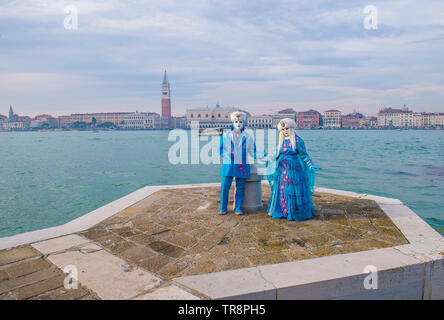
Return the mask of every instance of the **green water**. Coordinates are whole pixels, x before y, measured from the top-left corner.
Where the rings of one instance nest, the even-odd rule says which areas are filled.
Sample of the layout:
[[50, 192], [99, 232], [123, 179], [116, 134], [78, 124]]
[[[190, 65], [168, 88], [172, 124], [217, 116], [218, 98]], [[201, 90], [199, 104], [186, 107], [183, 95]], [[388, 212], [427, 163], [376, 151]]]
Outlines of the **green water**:
[[[213, 182], [219, 181], [219, 165], [171, 165], [168, 160], [168, 149], [174, 142], [168, 142], [168, 131], [132, 131], [74, 132], [0, 132], [0, 237], [7, 236], [62, 224], [67, 222], [147, 185], [178, 184]], [[317, 185], [326, 187], [384, 196], [400, 199], [434, 228], [444, 233], [444, 148], [444, 131], [355, 131], [307, 130], [298, 132], [305, 139], [307, 148], [315, 163], [324, 169], [317, 176]]]

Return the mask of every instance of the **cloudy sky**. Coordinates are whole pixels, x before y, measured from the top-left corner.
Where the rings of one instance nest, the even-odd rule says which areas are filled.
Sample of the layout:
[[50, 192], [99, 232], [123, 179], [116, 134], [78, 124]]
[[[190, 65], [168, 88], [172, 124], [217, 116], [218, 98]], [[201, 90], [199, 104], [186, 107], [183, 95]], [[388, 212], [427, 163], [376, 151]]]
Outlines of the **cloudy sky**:
[[[174, 115], [182, 115], [187, 108], [214, 105], [219, 101], [222, 106], [239, 106], [254, 114], [271, 113], [287, 107], [300, 111], [314, 108], [321, 111], [336, 107], [344, 112], [359, 111], [373, 116], [383, 106], [399, 107], [405, 104], [416, 111], [444, 111], [444, 0], [414, 1], [304, 0], [95, 0], [0, 0], [0, 114], [7, 114], [10, 103], [19, 115], [51, 114], [58, 115], [82, 112], [125, 111], [160, 111], [160, 85], [164, 68], [168, 71], [172, 89], [172, 107]], [[68, 14], [63, 11], [68, 4], [78, 8], [78, 30], [65, 30], [64, 22]], [[365, 29], [363, 22], [367, 15], [363, 9], [372, 4], [378, 9], [378, 29]]]

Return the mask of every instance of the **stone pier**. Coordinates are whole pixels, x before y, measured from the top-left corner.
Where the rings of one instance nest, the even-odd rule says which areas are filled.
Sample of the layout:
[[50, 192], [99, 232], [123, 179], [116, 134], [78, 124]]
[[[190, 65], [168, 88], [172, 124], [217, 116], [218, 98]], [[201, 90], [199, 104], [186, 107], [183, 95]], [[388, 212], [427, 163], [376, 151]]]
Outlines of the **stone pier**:
[[[444, 299], [444, 238], [398, 200], [337, 190], [318, 188], [313, 196], [316, 211], [314, 219], [302, 222], [272, 219], [265, 213], [270, 191], [267, 183], [262, 183], [263, 209], [239, 217], [231, 212], [224, 216], [218, 215], [220, 193], [218, 184], [146, 187], [62, 226], [0, 239], [0, 299], [283, 299]], [[368, 265], [378, 269], [378, 290], [367, 290], [364, 285]], [[77, 270], [79, 285], [78, 289], [65, 289], [64, 284], [66, 267]]]

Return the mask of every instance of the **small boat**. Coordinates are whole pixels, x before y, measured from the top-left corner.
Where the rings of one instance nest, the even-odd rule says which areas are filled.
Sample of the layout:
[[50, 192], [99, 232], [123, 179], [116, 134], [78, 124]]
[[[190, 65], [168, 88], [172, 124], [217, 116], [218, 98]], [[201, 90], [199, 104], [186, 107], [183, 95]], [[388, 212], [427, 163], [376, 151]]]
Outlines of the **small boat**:
[[223, 128], [203, 128], [199, 129], [199, 136], [219, 136], [223, 134]]

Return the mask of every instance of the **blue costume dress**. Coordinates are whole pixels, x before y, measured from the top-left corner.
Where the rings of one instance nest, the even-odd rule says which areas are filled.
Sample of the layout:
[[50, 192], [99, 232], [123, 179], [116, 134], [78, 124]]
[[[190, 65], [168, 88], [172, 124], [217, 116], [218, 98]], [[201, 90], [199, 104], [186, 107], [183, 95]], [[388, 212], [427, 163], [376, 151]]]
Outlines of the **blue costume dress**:
[[243, 130], [241, 132], [237, 138], [233, 130], [230, 130], [221, 136], [220, 147], [220, 155], [223, 159], [221, 174], [222, 179], [221, 184], [221, 205], [220, 212], [226, 212], [227, 210], [228, 198], [233, 179], [236, 178], [235, 212], [241, 212], [241, 207], [244, 195], [244, 190], [246, 179], [250, 177], [250, 164], [248, 163], [247, 154], [254, 158], [256, 157], [256, 151], [253, 138]]
[[296, 143], [296, 147], [293, 151], [291, 144], [290, 139], [285, 139], [280, 149], [279, 155], [274, 163], [275, 167], [274, 173], [268, 176], [271, 188], [271, 194], [268, 206], [268, 214], [274, 218], [285, 218], [289, 220], [300, 221], [312, 218], [314, 213], [314, 208], [312, 200], [312, 196], [314, 189], [314, 169], [309, 168], [313, 165], [310, 157], [306, 151], [304, 141], [297, 134], [295, 137]]

